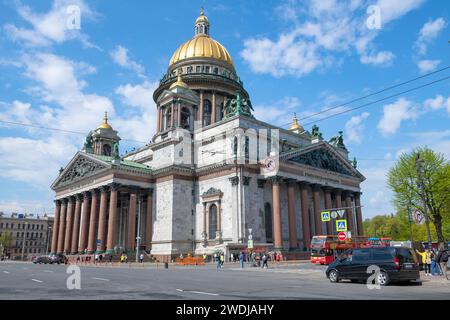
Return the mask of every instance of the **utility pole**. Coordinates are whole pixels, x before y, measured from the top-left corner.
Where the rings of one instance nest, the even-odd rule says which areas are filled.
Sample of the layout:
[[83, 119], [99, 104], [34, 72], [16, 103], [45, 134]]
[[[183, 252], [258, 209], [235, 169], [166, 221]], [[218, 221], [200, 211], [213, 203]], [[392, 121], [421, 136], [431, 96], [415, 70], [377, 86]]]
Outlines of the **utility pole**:
[[410, 240], [412, 244], [413, 239], [412, 241], [412, 229], [411, 212], [411, 204], [409, 201], [407, 208], [408, 219], [409, 229], [409, 242]]
[[46, 248], [45, 255], [49, 254], [48, 253], [48, 249], [49, 243], [52, 228], [50, 225], [47, 230], [46, 244]]
[[428, 237], [428, 248], [431, 249], [432, 245], [431, 235], [429, 225], [429, 220], [427, 212], [427, 206], [425, 192], [425, 188], [423, 178], [423, 161], [424, 161], [421, 157], [421, 155], [419, 151], [416, 157], [416, 166], [418, 175], [418, 179], [419, 187], [423, 205], [423, 212], [425, 219], [426, 228]]
[[138, 222], [136, 242], [136, 256], [135, 258], [136, 262], [139, 262], [139, 252], [141, 236], [141, 231], [140, 233], [141, 225], [141, 204], [142, 198], [141, 200], [141, 195], [139, 195], [138, 206]]

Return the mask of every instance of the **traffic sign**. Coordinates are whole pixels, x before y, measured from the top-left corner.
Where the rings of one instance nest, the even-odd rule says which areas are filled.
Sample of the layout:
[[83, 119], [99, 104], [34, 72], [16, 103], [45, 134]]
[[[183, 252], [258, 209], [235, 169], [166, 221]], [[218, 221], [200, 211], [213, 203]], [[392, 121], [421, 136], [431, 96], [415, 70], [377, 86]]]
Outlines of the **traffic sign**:
[[330, 219], [330, 212], [328, 211], [322, 211], [321, 214], [321, 218], [322, 222], [325, 222], [330, 221], [331, 217]]
[[345, 232], [339, 232], [338, 237], [339, 240], [341, 241], [345, 241], [347, 238], [347, 236]]
[[253, 240], [248, 240], [248, 246], [247, 244], [248, 249], [253, 249]]
[[347, 238], [350, 239], [351, 239], [352, 236], [351, 231], [347, 231], [346, 234]]
[[336, 220], [336, 231], [347, 231], [347, 222], [344, 218], [343, 220]]
[[339, 209], [341, 210], [336, 210], [337, 215], [341, 218], [344, 216], [345, 212], [345, 210], [343, 209]]
[[332, 212], [331, 210], [331, 217], [334, 219], [338, 218], [337, 217], [337, 213], [334, 209]]
[[424, 218], [423, 214], [418, 210], [416, 210], [413, 214], [413, 218], [416, 223], [417, 224], [421, 224]]

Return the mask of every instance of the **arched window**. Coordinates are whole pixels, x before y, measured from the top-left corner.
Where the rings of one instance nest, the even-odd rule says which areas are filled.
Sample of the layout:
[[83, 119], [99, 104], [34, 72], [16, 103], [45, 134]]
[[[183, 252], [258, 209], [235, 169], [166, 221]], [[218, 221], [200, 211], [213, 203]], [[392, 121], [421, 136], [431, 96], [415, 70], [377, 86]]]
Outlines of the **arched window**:
[[103, 155], [110, 156], [111, 156], [111, 146], [109, 144], [105, 144], [103, 147]]
[[210, 206], [209, 211], [209, 222], [208, 235], [209, 239], [215, 239], [216, 235], [217, 225], [217, 206], [214, 204]]
[[172, 108], [167, 108], [165, 109], [164, 118], [164, 129], [168, 129], [171, 125], [172, 114], [171, 109]]
[[264, 211], [265, 209], [264, 217], [264, 221], [266, 238], [266, 242], [271, 243], [269, 242], [273, 242], [273, 233], [272, 216], [272, 212], [270, 203], [265, 203]]
[[184, 129], [190, 129], [190, 112], [188, 108], [184, 107], [181, 110], [181, 127]]
[[211, 101], [207, 99], [206, 98], [203, 102], [203, 126], [206, 126], [211, 124], [212, 106]]

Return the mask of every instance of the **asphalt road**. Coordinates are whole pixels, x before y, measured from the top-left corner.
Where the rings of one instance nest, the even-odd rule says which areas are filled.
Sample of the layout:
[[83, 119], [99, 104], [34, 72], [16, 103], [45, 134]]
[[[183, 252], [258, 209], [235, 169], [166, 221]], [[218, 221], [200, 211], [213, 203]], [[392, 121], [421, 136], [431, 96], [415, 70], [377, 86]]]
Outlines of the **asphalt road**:
[[214, 265], [191, 267], [170, 266], [168, 270], [160, 267], [114, 267], [108, 266], [100, 267], [80, 266], [80, 289], [69, 290], [66, 283], [69, 276], [66, 265], [35, 265], [31, 263], [18, 263], [0, 262], [0, 299], [102, 299], [221, 299], [372, 299], [450, 299], [450, 281], [436, 279], [430, 280], [429, 277], [422, 276], [422, 285], [412, 284], [400, 284], [369, 290], [365, 284], [345, 282], [334, 284], [325, 278], [324, 267], [307, 263], [291, 266], [287, 268], [265, 269], [247, 267], [242, 270], [236, 265], [228, 265], [217, 271]]

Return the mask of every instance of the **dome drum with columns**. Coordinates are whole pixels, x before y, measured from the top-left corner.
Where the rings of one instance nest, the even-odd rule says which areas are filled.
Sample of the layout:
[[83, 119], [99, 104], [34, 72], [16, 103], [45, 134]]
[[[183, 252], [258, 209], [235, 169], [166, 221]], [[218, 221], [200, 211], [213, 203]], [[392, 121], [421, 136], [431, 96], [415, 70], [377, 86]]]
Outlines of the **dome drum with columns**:
[[[340, 208], [345, 209], [344, 216], [353, 235], [363, 235], [362, 215], [360, 199], [363, 176], [349, 159], [342, 131], [326, 142], [316, 125], [310, 132], [304, 129], [295, 115], [289, 130], [256, 119], [252, 113], [253, 109], [249, 96], [238, 76], [231, 56], [222, 45], [210, 37], [210, 23], [203, 10], [195, 22], [194, 37], [176, 50], [171, 59], [167, 72], [153, 96], [157, 109], [156, 130], [149, 144], [120, 156], [119, 151], [120, 137], [110, 124], [106, 112], [103, 122], [88, 134], [84, 146], [62, 170], [52, 185], [55, 195], [55, 221], [51, 244], [51, 252], [73, 254], [109, 253], [116, 256], [123, 252], [134, 255], [137, 246], [162, 262], [179, 256], [210, 254], [220, 250], [228, 255], [247, 249], [250, 228], [256, 249], [267, 251], [283, 251], [288, 259], [310, 259], [311, 238], [315, 235], [336, 234], [336, 226], [331, 222], [321, 222], [321, 211]], [[274, 175], [267, 175], [265, 169], [275, 142], [279, 142], [278, 167]], [[250, 138], [267, 139], [267, 154], [248, 154]], [[279, 137], [277, 141], [270, 138], [252, 135], [263, 130], [267, 133], [275, 129]], [[137, 221], [140, 214], [141, 229], [137, 229]], [[235, 135], [228, 140], [230, 132]]]

